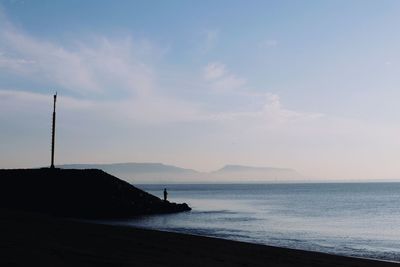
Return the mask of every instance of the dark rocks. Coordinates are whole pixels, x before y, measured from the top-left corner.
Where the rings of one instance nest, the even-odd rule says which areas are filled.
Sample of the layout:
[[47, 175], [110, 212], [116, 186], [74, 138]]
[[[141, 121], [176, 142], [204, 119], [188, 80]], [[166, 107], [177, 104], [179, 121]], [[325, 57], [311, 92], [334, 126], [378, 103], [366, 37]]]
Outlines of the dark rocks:
[[165, 202], [157, 197], [137, 188], [126, 182], [97, 169], [80, 170], [68, 169], [52, 169], [45, 168], [41, 169], [30, 169], [0, 170], [0, 208], [40, 212], [66, 217], [89, 218], [118, 218], [131, 217], [137, 215], [148, 214], [171, 213], [191, 210], [187, 204], [180, 204]]

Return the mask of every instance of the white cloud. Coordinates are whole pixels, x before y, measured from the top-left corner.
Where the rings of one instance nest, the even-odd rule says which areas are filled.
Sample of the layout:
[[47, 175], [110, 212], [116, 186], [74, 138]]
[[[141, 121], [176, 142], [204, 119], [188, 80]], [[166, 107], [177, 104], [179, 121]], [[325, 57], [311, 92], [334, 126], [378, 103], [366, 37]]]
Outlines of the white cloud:
[[[41, 40], [23, 33], [10, 26], [4, 25], [0, 27], [0, 69], [16, 74], [30, 80], [44, 82], [68, 91], [86, 95], [90, 93], [103, 94], [118, 92], [132, 94], [146, 94], [152, 89], [152, 69], [137, 58], [136, 51], [142, 49], [129, 38], [114, 41], [104, 37], [95, 38], [86, 42], [77, 41], [74, 46], [68, 47], [52, 42]], [[144, 49], [148, 49], [147, 45]]]
[[204, 68], [204, 72], [203, 76], [206, 82], [208, 82], [212, 89], [218, 91], [229, 91], [234, 90], [240, 88], [246, 84], [246, 80], [235, 75], [230, 73], [227, 69], [225, 65], [219, 62], [211, 62]]
[[[37, 111], [46, 110], [46, 112], [51, 109], [52, 105], [53, 97], [52, 95], [23, 91], [10, 90], [0, 89], [0, 113], [8, 117], [12, 116], [14, 112], [25, 112], [34, 114]], [[58, 102], [58, 106], [62, 108], [71, 111], [84, 110], [88, 110], [92, 109], [96, 106], [96, 102], [90, 100], [80, 99], [62, 95], [58, 95], [62, 98]]]
[[226, 73], [226, 66], [223, 64], [219, 62], [211, 62], [213, 63], [209, 63], [204, 69], [204, 79], [207, 81], [209, 81], [217, 79], [225, 75]]
[[242, 87], [246, 84], [246, 80], [242, 78], [240, 78], [236, 76], [231, 74], [231, 75], [224, 76], [224, 77], [215, 81], [214, 82], [212, 86], [215, 90], [220, 91], [225, 91], [234, 90]]
[[[152, 124], [178, 122], [186, 122], [202, 120], [207, 120], [207, 115], [194, 105], [172, 98], [156, 96], [145, 96], [138, 98], [131, 98], [115, 101], [98, 101], [83, 99], [67, 96], [61, 94], [58, 98], [58, 108], [63, 113], [70, 113], [83, 116], [85, 114], [94, 117], [101, 118], [106, 122], [131, 123]], [[49, 111], [52, 104], [52, 95], [22, 91], [8, 90], [0, 89], [0, 113], [9, 119], [15, 112], [30, 113], [41, 112], [44, 110]]]
[[255, 111], [231, 112], [216, 114], [213, 118], [217, 120], [226, 120], [239, 122], [244, 125], [250, 123], [254, 123], [259, 126], [268, 127], [276, 127], [285, 124], [293, 122], [303, 122], [316, 120], [321, 118], [325, 115], [321, 113], [315, 113], [301, 112], [288, 109], [283, 107], [279, 96], [275, 94], [266, 93], [259, 96], [264, 98], [263, 104]]
[[287, 109], [282, 107], [280, 97], [277, 95], [268, 93], [264, 96], [266, 97], [266, 101], [261, 112], [263, 116], [271, 120], [275, 120], [280, 123], [285, 122], [296, 120], [296, 121], [300, 120], [304, 120], [317, 119], [325, 116], [321, 113], [311, 113], [295, 111]]
[[32, 60], [28, 60], [21, 58], [14, 58], [6, 56], [4, 53], [0, 53], [0, 67], [6, 67], [14, 70], [18, 70], [22, 71], [22, 68], [27, 65], [31, 65], [35, 63], [36, 62]]
[[[92, 75], [89, 69], [83, 63], [79, 54], [69, 51], [62, 47], [46, 42], [36, 40], [12, 29], [1, 29], [0, 36], [1, 36], [0, 49], [4, 50], [7, 49], [3, 54], [0, 64], [0, 68], [10, 71], [30, 79], [50, 82], [72, 91], [74, 90], [99, 91], [99, 86]], [[30, 64], [25, 64], [25, 62], [30, 62]]]

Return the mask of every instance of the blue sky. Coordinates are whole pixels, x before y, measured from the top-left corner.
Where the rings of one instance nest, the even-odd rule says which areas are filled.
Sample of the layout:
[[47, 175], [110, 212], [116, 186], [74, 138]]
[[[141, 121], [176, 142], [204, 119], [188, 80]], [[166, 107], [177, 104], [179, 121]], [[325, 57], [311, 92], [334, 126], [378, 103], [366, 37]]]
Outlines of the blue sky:
[[0, 0], [0, 167], [47, 166], [49, 159], [50, 138], [51, 95], [56, 89], [59, 93], [59, 105], [56, 160], [60, 163], [147, 162], [161, 162], [201, 170], [213, 170], [225, 164], [238, 164], [295, 168], [306, 177], [324, 179], [396, 179], [400, 177], [400, 167], [397, 163], [400, 153], [399, 63], [400, 57], [399, 11], [400, 2], [395, 1], [37, 1]]

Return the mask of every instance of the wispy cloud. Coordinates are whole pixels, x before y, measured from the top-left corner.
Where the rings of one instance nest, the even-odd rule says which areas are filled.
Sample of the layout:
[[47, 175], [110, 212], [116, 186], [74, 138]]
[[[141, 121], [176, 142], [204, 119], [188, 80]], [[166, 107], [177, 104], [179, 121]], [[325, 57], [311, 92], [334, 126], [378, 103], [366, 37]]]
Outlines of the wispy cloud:
[[0, 63], [0, 68], [7, 71], [13, 72], [27, 78], [35, 80], [40, 79], [54, 84], [70, 90], [98, 91], [100, 89], [98, 84], [95, 80], [90, 71], [84, 64], [81, 57], [76, 53], [69, 51], [62, 47], [48, 42], [39, 41], [31, 37], [22, 34], [12, 29], [2, 28], [0, 33], [1, 39], [0, 44], [0, 48], [4, 51]]
[[210, 87], [217, 91], [228, 91], [238, 89], [246, 84], [246, 79], [238, 77], [228, 71], [225, 65], [219, 62], [211, 62], [204, 68], [204, 72], [203, 77], [208, 82]]
[[282, 106], [280, 98], [277, 94], [266, 93], [257, 95], [257, 97], [263, 97], [262, 103], [258, 109], [254, 111], [232, 112], [228, 112], [224, 113], [216, 114], [214, 118], [218, 120], [226, 120], [239, 122], [244, 125], [250, 123], [254, 123], [268, 128], [273, 127], [292, 122], [303, 122], [315, 120], [322, 118], [325, 114], [319, 113], [303, 112], [291, 110], [286, 108]]
[[108, 91], [119, 91], [131, 94], [144, 94], [151, 90], [152, 84], [152, 72], [149, 66], [137, 59], [136, 50], [138, 50], [133, 41], [129, 38], [121, 40], [113, 40], [103, 37], [94, 38], [89, 42], [76, 41], [74, 46], [68, 47], [52, 42], [41, 40], [23, 33], [8, 24], [0, 26], [0, 68], [4, 71], [8, 71], [30, 80], [38, 80], [66, 90], [84, 95], [90, 93], [104, 94]]
[[223, 64], [219, 62], [211, 62], [213, 63], [209, 63], [204, 69], [204, 79], [207, 81], [209, 81], [217, 79], [225, 75], [226, 73], [226, 66]]

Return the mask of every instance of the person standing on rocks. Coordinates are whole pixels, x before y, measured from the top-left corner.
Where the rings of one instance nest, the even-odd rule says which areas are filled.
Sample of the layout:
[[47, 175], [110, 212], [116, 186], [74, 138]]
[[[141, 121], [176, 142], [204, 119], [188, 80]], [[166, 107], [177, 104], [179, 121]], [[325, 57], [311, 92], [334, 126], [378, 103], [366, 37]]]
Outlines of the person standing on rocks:
[[163, 191], [164, 198], [165, 203], [167, 200], [168, 193], [166, 189], [167, 188], [164, 188], [164, 193]]

